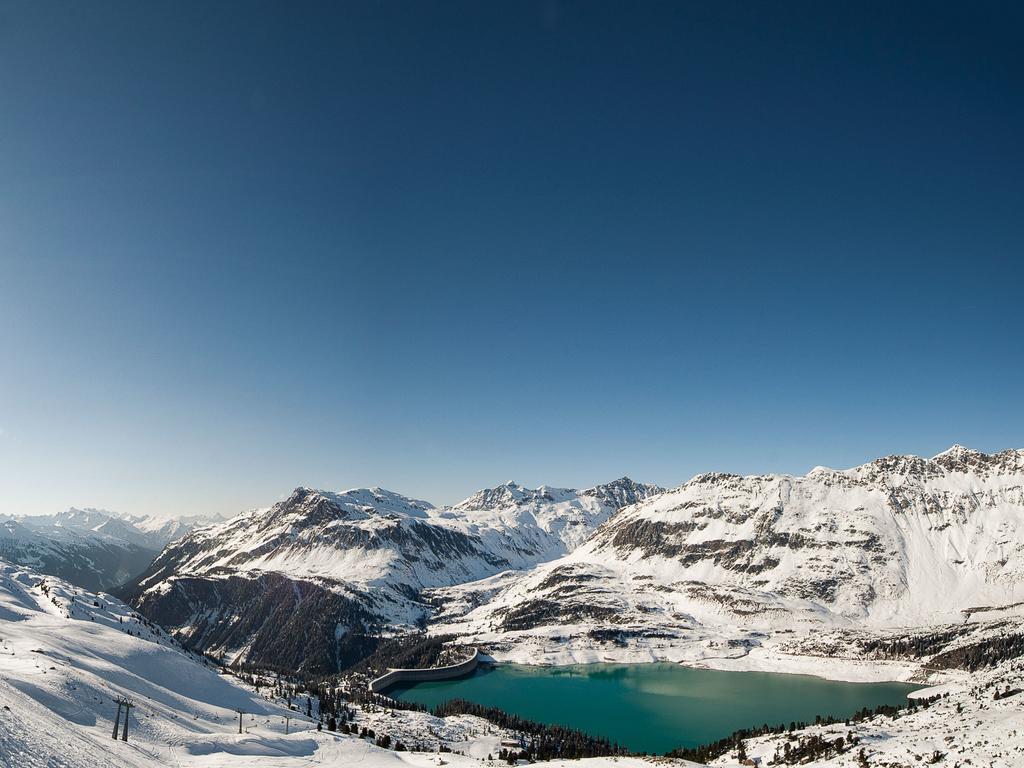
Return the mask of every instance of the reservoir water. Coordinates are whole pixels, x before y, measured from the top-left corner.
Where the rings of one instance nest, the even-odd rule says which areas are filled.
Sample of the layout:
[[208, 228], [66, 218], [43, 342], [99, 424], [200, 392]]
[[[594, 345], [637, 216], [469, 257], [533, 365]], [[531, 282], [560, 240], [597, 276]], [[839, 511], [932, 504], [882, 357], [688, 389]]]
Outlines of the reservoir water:
[[479, 668], [470, 678], [397, 686], [388, 691], [389, 696], [430, 706], [458, 697], [545, 723], [565, 725], [614, 740], [635, 751], [664, 752], [678, 746], [694, 746], [726, 737], [736, 729], [802, 720], [812, 722], [817, 714], [844, 718], [865, 707], [905, 704], [908, 693], [921, 687], [902, 683], [844, 683], [810, 676], [754, 672], [729, 672], [689, 668], [674, 664], [598, 664], [558, 667], [545, 667], [504, 664], [492, 669]]

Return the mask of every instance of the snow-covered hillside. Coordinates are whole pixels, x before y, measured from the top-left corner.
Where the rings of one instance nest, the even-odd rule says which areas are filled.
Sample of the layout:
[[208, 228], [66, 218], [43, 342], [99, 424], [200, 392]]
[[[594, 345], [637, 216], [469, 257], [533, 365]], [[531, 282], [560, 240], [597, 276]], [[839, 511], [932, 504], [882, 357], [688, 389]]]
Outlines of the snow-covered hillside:
[[298, 488], [286, 500], [262, 512], [242, 514], [222, 524], [195, 531], [166, 548], [131, 593], [133, 603], [145, 614], [203, 647], [246, 660], [277, 663], [292, 662], [306, 670], [335, 669], [343, 645], [376, 624], [413, 625], [426, 619], [432, 611], [420, 595], [423, 590], [477, 580], [509, 570], [523, 570], [569, 552], [625, 504], [633, 503], [662, 490], [625, 479], [581, 491], [549, 488], [526, 489], [513, 483], [482, 491], [453, 508], [441, 508], [382, 489], [359, 489], [338, 493]]
[[[21, 766], [171, 765], [190, 745], [231, 732], [234, 707], [265, 717], [284, 711], [218, 674], [212, 666], [184, 652], [164, 632], [109, 595], [87, 592], [57, 578], [43, 576], [12, 565], [0, 565], [0, 698], [2, 702], [0, 736], [0, 765]], [[126, 696], [136, 701], [129, 726], [129, 743], [111, 739], [116, 696]]]
[[[253, 691], [200, 658], [183, 651], [170, 637], [109, 595], [83, 591], [59, 579], [39, 575], [15, 566], [0, 565], [0, 768], [154, 768], [168, 766], [237, 767], [264, 766], [359, 765], [365, 768], [407, 768], [439, 765], [436, 754], [388, 751], [356, 737], [316, 730], [311, 719]], [[446, 752], [443, 763], [456, 768], [480, 768], [499, 764], [478, 759], [494, 751], [504, 734], [478, 718], [464, 716], [441, 719], [422, 713], [357, 712], [356, 722], [410, 742], [442, 739], [448, 748], [465, 752], [466, 756]], [[132, 699], [128, 742], [111, 738], [117, 697]], [[637, 759], [597, 759], [571, 762], [580, 768], [640, 768], [651, 764]], [[238, 709], [243, 710], [244, 733], [238, 734]], [[285, 714], [291, 717], [286, 736]]]
[[1024, 592], [1024, 450], [988, 455], [957, 446], [931, 459], [903, 456], [883, 458], [846, 471], [816, 468], [803, 477], [705, 474], [682, 486], [624, 509], [572, 552], [495, 587], [493, 580], [435, 590], [434, 599], [448, 606], [439, 629], [493, 639], [506, 635], [617, 631], [626, 635], [650, 633], [694, 639], [714, 632], [749, 644], [757, 634], [824, 626], [896, 627], [923, 626], [961, 620], [970, 609], [1022, 603]]

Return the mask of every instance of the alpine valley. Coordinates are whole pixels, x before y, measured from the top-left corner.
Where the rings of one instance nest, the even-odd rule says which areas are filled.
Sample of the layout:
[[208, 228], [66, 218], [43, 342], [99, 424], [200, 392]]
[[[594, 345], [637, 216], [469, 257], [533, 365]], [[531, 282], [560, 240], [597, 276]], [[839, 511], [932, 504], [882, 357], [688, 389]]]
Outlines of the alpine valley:
[[[219, 756], [205, 765], [291, 764], [290, 755], [312, 764], [337, 759], [376, 765], [428, 765], [415, 755], [386, 751], [393, 740], [466, 753], [445, 758], [460, 766], [486, 763], [501, 739], [524, 739], [514, 725], [465, 714], [428, 715], [381, 696], [356, 694], [356, 687], [388, 667], [403, 642], [411, 642], [420, 666], [443, 663], [477, 647], [489, 661], [538, 665], [667, 662], [725, 670], [801, 673], [854, 682], [913, 681], [921, 705], [834, 723], [793, 724], [788, 731], [753, 730], [684, 757], [728, 766], [757, 756], [763, 763], [900, 766], [927, 762], [1008, 767], [1024, 762], [1024, 684], [1024, 449], [988, 454], [955, 446], [931, 458], [891, 455], [845, 471], [816, 467], [803, 476], [702, 474], [671, 490], [623, 479], [581, 490], [505, 483], [445, 508], [379, 488], [335, 492], [298, 487], [280, 503], [209, 524], [148, 532], [137, 523], [113, 536], [119, 519], [100, 520], [95, 511], [68, 513], [79, 522], [10, 519], [5, 523], [22, 548], [6, 573], [6, 612], [17, 621], [16, 648], [58, 646], [69, 676], [86, 685], [74, 658], [96, 655], [97, 632], [140, 630], [104, 656], [104, 669], [121, 670], [123, 655], [146, 677], [139, 655], [159, 650], [161, 662], [202, 678], [205, 691], [195, 726], [211, 744], [185, 752]], [[248, 712], [287, 712], [297, 691], [317, 701], [315, 711], [336, 713], [342, 691], [344, 721], [377, 728], [377, 746], [358, 752], [312, 731], [315, 715], [294, 734], [223, 736], [216, 708], [250, 700]], [[111, 596], [95, 592], [110, 583], [77, 581], [97, 594], [76, 592], [74, 572], [41, 577], [69, 559], [56, 547], [80, 546], [76, 538], [152, 550], [162, 536], [162, 552]], [[47, 708], [53, 694], [32, 695], [38, 683], [13, 676], [0, 655], [0, 674]], [[597, 757], [592, 766], [643, 764], [641, 758]], [[164, 759], [189, 739], [175, 722]], [[55, 625], [78, 620], [104, 625], [65, 634]], [[163, 700], [161, 717], [179, 717], [177, 692]], [[217, 665], [238, 677], [228, 690], [215, 681]], [[88, 570], [90, 555], [80, 554], [75, 567]], [[46, 525], [68, 536], [45, 536]], [[40, 666], [16, 668], [23, 677]]]
[[207, 517], [185, 516], [170, 520], [152, 517], [119, 515], [105, 510], [71, 508], [55, 515], [24, 516], [0, 516], [0, 559], [63, 578], [89, 589], [110, 589], [140, 575], [167, 544], [201, 524], [215, 522]]

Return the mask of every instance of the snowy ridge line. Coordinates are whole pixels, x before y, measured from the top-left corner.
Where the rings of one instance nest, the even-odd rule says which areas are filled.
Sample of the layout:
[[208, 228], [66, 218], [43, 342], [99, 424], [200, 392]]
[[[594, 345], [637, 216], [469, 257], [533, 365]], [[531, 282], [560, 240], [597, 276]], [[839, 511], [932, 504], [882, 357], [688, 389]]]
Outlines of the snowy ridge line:
[[434, 681], [458, 678], [473, 672], [479, 664], [479, 647], [474, 647], [473, 651], [469, 658], [456, 664], [440, 667], [401, 669], [391, 669], [383, 675], [371, 681], [368, 686], [370, 691], [374, 693], [381, 693], [388, 688], [400, 682], [415, 682]]

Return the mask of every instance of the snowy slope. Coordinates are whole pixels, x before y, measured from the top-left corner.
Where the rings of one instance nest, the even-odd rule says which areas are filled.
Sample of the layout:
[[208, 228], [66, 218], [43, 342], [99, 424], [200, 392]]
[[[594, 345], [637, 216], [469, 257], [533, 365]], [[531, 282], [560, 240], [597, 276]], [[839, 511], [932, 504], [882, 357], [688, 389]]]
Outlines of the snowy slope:
[[[0, 715], [5, 721], [0, 731], [0, 765], [74, 765], [128, 765], [161, 763], [185, 741], [229, 730], [235, 706], [264, 715], [281, 710], [222, 676], [200, 660], [182, 651], [166, 634], [108, 595], [83, 591], [57, 578], [41, 576], [16, 566], [0, 565], [0, 698], [5, 706]], [[129, 744], [110, 739], [116, 696], [129, 696], [138, 704], [132, 712]]]

